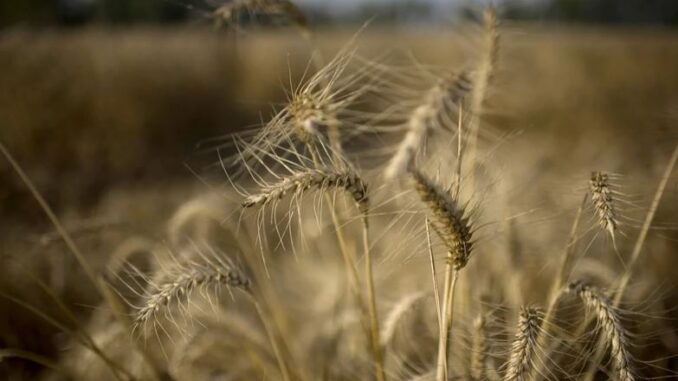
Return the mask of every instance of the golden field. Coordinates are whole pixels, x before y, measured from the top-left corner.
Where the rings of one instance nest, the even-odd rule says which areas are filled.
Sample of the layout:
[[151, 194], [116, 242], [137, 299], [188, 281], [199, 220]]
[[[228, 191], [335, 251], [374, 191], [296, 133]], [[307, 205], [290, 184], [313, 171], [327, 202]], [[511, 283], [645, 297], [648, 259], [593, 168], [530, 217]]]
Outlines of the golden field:
[[[311, 45], [293, 32], [244, 32], [234, 45], [230, 35], [202, 29], [141, 29], [49, 31], [11, 30], [0, 33], [0, 141], [15, 157], [59, 217], [97, 274], [102, 274], [120, 252], [141, 256], [166, 250], [182, 252], [186, 236], [236, 256], [258, 256], [258, 249], [239, 247], [246, 234], [232, 227], [235, 194], [224, 190], [228, 184], [210, 140], [270, 119], [272, 106], [284, 103], [289, 81], [298, 82], [308, 65]], [[454, 373], [465, 380], [464, 361], [472, 342], [473, 320], [482, 304], [496, 312], [495, 347], [486, 366], [503, 378], [520, 302], [545, 307], [550, 284], [568, 240], [569, 230], [592, 171], [620, 174], [621, 222], [616, 256], [604, 232], [598, 234], [595, 206], [584, 207], [576, 248], [589, 259], [573, 271], [605, 288], [614, 286], [632, 249], [678, 136], [678, 33], [669, 30], [544, 27], [502, 24], [496, 71], [487, 95], [482, 127], [492, 132], [484, 143], [484, 165], [492, 168], [488, 183], [471, 195], [488, 226], [473, 244], [477, 249], [462, 276], [457, 307]], [[185, 326], [176, 342], [172, 332], [148, 339], [122, 329], [106, 336], [117, 321], [12, 167], [0, 159], [0, 269], [0, 379], [116, 379], [101, 361], [73, 338], [87, 330], [110, 356], [139, 379], [155, 378], [132, 353], [147, 344], [160, 379], [284, 379], [277, 369], [277, 355], [266, 344], [267, 323], [259, 324], [245, 301], [222, 291], [218, 309], [232, 304], [246, 311], [217, 322], [186, 323], [182, 317], [168, 326]], [[322, 327], [342, 333], [327, 339], [334, 344], [307, 339], [351, 303], [327, 212], [318, 226], [309, 227], [308, 242], [294, 258], [289, 248], [269, 247], [271, 278], [262, 277], [247, 259], [239, 259], [256, 280], [267, 279], [279, 294], [280, 310], [292, 311], [285, 322], [274, 321], [293, 337], [282, 349], [294, 379], [362, 379], [372, 366], [358, 327]], [[373, 197], [390, 211], [374, 215], [372, 242], [378, 309], [383, 317], [404, 297], [418, 291], [427, 295], [393, 335], [393, 349], [385, 345], [390, 379], [432, 379], [436, 353], [435, 308], [428, 294], [432, 291], [424, 225], [410, 221], [397, 228], [384, 216], [413, 208], [418, 198], [410, 192], [412, 203], [395, 208], [379, 195]], [[678, 370], [677, 251], [678, 173], [669, 178], [621, 312], [628, 327], [636, 378], [675, 377]], [[395, 57], [407, 62], [407, 71], [417, 71], [417, 63], [453, 69], [473, 68], [481, 55], [482, 28], [465, 26], [454, 29], [368, 27], [356, 36], [358, 55], [374, 60]], [[587, 357], [593, 357], [592, 338], [583, 336], [581, 345], [566, 345], [558, 362], [543, 379], [584, 379]], [[353, 30], [318, 31], [313, 47], [320, 47], [327, 61], [355, 35]], [[423, 166], [428, 173], [451, 179], [455, 148], [435, 146], [439, 161]], [[360, 233], [356, 222], [345, 214], [349, 247], [360, 253]], [[40, 279], [78, 317], [81, 326], [74, 324], [36, 280]], [[370, 183], [377, 183], [380, 161], [359, 163]], [[11, 297], [30, 304], [70, 329], [68, 334]], [[199, 204], [197, 215], [177, 226], [177, 212]], [[606, 356], [595, 379], [606, 379], [616, 365]], [[13, 352], [3, 352], [4, 347], [43, 355], [45, 362]], [[441, 279], [445, 251], [438, 241], [436, 247]], [[211, 341], [195, 334], [200, 329], [213, 331]], [[571, 307], [560, 318], [572, 325]], [[374, 186], [375, 192], [388, 191], [389, 186]], [[306, 224], [314, 218], [299, 211]], [[180, 314], [191, 314], [188, 301]], [[121, 308], [132, 317], [135, 308]], [[506, 216], [520, 215], [507, 224]]]

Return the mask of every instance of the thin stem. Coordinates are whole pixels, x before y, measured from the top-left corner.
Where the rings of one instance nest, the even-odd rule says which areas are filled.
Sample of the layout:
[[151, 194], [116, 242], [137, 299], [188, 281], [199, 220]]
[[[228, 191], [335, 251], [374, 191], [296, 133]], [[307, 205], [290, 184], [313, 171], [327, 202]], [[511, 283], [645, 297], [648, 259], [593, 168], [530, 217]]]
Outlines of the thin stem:
[[[439, 288], [437, 283], [435, 262], [434, 259], [431, 241], [429, 221], [427, 216], [425, 221], [426, 227], [426, 231], [429, 257], [430, 261], [434, 296], [436, 309], [436, 313], [439, 330], [439, 335], [442, 335], [444, 331], [442, 314], [440, 302]], [[447, 360], [444, 356], [442, 364], [443, 373], [447, 374]]]
[[371, 343], [375, 366], [375, 376], [378, 381], [385, 381], [386, 379], [384, 368], [383, 358], [381, 346], [378, 314], [376, 304], [376, 299], [372, 268], [372, 263], [369, 244], [368, 223], [367, 215], [363, 215], [363, 243], [365, 267], [365, 277], [367, 285], [367, 297], [370, 325], [370, 333]]
[[457, 151], [456, 184], [455, 197], [459, 197], [461, 183], [462, 161], [462, 156], [463, 152], [462, 147], [462, 138], [463, 106], [463, 102], [459, 102], [459, 107], [458, 131], [457, 138]]
[[448, 357], [451, 335], [451, 329], [453, 321], [453, 313], [454, 291], [456, 286], [458, 275], [458, 270], [454, 270], [450, 261], [446, 266], [445, 285], [443, 296], [444, 302], [442, 314], [443, 314], [443, 322], [442, 326], [444, 330], [439, 335], [438, 360], [437, 376], [436, 381], [444, 381], [448, 379], [448, 370], [446, 365]]

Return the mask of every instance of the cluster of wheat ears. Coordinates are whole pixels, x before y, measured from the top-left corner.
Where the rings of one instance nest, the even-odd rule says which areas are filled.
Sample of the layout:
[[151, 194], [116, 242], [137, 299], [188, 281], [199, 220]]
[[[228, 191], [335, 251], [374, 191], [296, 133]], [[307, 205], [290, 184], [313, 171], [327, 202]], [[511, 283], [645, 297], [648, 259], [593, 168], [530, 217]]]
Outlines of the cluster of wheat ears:
[[[499, 32], [495, 10], [489, 6], [484, 12], [479, 60], [465, 70], [436, 70], [419, 64], [420, 75], [411, 75], [412, 69], [357, 57], [353, 41], [325, 65], [317, 55], [298, 87], [291, 89], [288, 104], [261, 127], [232, 134], [218, 144], [218, 166], [228, 180], [225, 185], [182, 206], [168, 223], [168, 240], [157, 244], [133, 240], [114, 252], [104, 273], [95, 271], [10, 154], [0, 147], [34, 194], [105, 301], [86, 328], [62, 302], [58, 303], [69, 323], [54, 320], [22, 300], [14, 300], [72, 335], [76, 347], [59, 362], [21, 351], [4, 349], [2, 355], [28, 358], [54, 370], [54, 374], [84, 379], [229, 380], [243, 379], [322, 380], [388, 379], [431, 380], [467, 379], [480, 380], [592, 379], [600, 375], [623, 381], [638, 379], [643, 364], [634, 357], [634, 338], [624, 314], [625, 293], [678, 154], [674, 151], [629, 254], [620, 241], [623, 197], [612, 174], [593, 171], [562, 252], [550, 256], [560, 262], [545, 289], [544, 308], [525, 300], [520, 283], [528, 274], [515, 259], [520, 253], [503, 252], [489, 242], [519, 240], [512, 229], [518, 216], [503, 215], [492, 159], [494, 133], [482, 120], [499, 61]], [[575, 277], [575, 269], [586, 250], [578, 246], [587, 214], [595, 223], [611, 256], [625, 259], [625, 269], [618, 277]], [[233, 17], [235, 6], [271, 7], [306, 29], [302, 14], [288, 1], [237, 2], [214, 13], [221, 19]]]

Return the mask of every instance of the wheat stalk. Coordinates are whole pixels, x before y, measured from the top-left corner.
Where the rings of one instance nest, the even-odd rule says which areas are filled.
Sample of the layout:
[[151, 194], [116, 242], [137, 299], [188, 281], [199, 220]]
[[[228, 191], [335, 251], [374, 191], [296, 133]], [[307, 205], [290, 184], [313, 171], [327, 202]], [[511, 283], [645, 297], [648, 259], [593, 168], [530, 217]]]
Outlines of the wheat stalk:
[[626, 332], [614, 307], [612, 301], [595, 288], [581, 282], [571, 282], [565, 290], [568, 293], [578, 296], [587, 308], [587, 310], [592, 311], [602, 329], [606, 344], [610, 349], [610, 354], [615, 364], [618, 378], [621, 381], [632, 381], [635, 379], [631, 368], [631, 357], [629, 351], [629, 345]]
[[535, 353], [537, 349], [537, 341], [540, 329], [540, 323], [542, 311], [535, 307], [522, 307], [520, 313], [516, 335], [513, 342], [505, 376], [503, 381], [523, 381], [528, 379], [529, 374]]

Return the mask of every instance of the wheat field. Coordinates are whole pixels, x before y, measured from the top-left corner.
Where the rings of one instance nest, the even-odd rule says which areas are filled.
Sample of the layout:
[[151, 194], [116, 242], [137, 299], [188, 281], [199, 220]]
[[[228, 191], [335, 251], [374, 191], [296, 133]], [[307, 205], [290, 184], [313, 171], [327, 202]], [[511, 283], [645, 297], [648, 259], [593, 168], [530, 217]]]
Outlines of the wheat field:
[[678, 137], [678, 35], [669, 30], [542, 27], [505, 23], [488, 7], [478, 23], [438, 29], [371, 26], [301, 33], [293, 28], [280, 31], [246, 30], [236, 34], [189, 28], [42, 32], [15, 30], [0, 34], [0, 335], [0, 375], [7, 380], [614, 380], [673, 379], [678, 371], [676, 222]]

